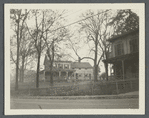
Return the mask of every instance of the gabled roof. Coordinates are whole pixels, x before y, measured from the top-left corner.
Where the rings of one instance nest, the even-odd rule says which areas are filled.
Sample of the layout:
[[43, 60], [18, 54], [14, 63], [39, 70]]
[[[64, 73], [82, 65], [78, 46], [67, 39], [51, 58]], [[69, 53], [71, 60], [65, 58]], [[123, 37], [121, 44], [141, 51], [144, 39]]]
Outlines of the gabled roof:
[[65, 63], [71, 63], [73, 61], [53, 61], [58, 63], [60, 62]]
[[126, 37], [128, 35], [133, 34], [140, 31], [138, 30], [140, 29], [136, 29], [134, 30], [133, 30], [129, 32], [124, 33], [113, 37], [107, 40], [107, 41], [112, 42], [122, 37]]
[[[65, 61], [53, 61], [56, 62], [67, 63], [71, 63], [71, 68], [93, 68], [90, 64], [89, 62], [79, 62]], [[49, 61], [47, 57], [48, 56], [45, 56], [44, 63], [45, 66]]]
[[91, 68], [93, 67], [89, 64], [91, 63], [85, 62], [72, 62], [71, 67], [74, 68]]
[[[49, 60], [47, 56], [45, 54], [44, 65], [48, 63], [46, 62], [49, 62]], [[73, 61], [53, 61], [58, 63], [60, 62], [61, 63], [71, 63]]]

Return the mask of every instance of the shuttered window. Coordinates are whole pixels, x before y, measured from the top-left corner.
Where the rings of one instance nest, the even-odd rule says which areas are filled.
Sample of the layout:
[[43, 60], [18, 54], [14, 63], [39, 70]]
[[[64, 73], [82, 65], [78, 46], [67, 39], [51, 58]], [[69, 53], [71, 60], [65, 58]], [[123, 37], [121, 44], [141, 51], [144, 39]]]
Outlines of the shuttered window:
[[124, 54], [124, 48], [123, 43], [119, 43], [115, 45], [115, 56], [119, 56]]
[[136, 39], [132, 39], [129, 41], [130, 49], [130, 53], [137, 52], [139, 48], [137, 47], [139, 47], [138, 44], [137, 40]]

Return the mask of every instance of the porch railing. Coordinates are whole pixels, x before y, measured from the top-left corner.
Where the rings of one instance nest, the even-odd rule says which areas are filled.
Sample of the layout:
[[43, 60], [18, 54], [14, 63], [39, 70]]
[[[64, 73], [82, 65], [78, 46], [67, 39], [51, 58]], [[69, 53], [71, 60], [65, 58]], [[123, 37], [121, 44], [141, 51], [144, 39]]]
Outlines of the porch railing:
[[134, 79], [138, 79], [139, 78], [139, 74], [137, 73], [135, 73], [130, 76], [124, 75], [124, 78], [123, 75], [114, 75], [108, 76], [108, 79], [111, 80], [123, 80]]

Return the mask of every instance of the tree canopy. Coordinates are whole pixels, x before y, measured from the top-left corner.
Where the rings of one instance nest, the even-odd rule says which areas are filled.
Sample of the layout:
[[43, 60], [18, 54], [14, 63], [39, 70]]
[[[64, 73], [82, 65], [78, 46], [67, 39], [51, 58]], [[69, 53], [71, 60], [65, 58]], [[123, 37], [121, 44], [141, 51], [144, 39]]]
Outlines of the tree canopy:
[[139, 28], [139, 18], [136, 13], [133, 12], [129, 9], [125, 9], [127, 10], [118, 10], [116, 16], [112, 17], [110, 23], [109, 21], [109, 26], [113, 27], [114, 33], [113, 31], [112, 37], [116, 36], [117, 35], [118, 35], [134, 30]]

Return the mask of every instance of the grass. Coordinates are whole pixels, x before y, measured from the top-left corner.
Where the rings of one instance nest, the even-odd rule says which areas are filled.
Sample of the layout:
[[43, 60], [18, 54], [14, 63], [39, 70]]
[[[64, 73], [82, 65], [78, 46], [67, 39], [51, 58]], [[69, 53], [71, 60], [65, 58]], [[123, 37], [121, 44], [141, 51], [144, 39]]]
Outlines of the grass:
[[[36, 82], [29, 82], [19, 83], [19, 90], [17, 91], [14, 90], [15, 85], [13, 82], [11, 85], [11, 96], [21, 96], [25, 95], [40, 96], [73, 96], [78, 95], [76, 96], [83, 95], [108, 95], [117, 94], [116, 87], [116, 82], [114, 81], [100, 81], [96, 82], [90, 81], [80, 81], [68, 82], [64, 81], [58, 82], [54, 82], [53, 86], [50, 85], [50, 82], [46, 82], [40, 81], [38, 90], [37, 88], [36, 90], [35, 83]], [[130, 88], [130, 84], [129, 82], [125, 83], [125, 87], [122, 85], [124, 85], [122, 81], [119, 81], [118, 84], [119, 93], [122, 93], [127, 92], [131, 90]], [[138, 86], [135, 82], [133, 82], [133, 86], [136, 88], [133, 90], [136, 90]]]

